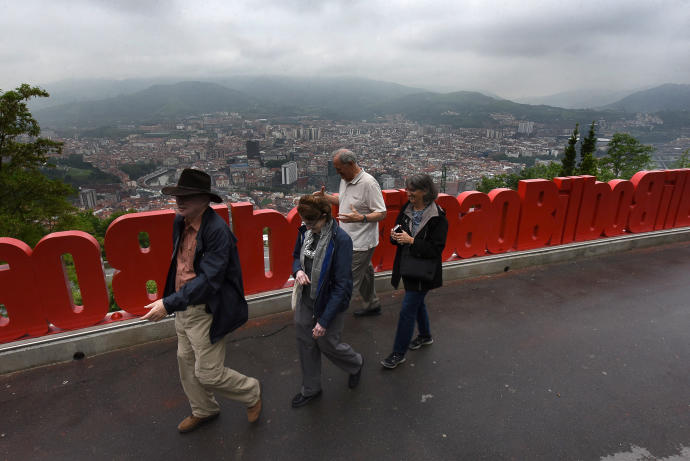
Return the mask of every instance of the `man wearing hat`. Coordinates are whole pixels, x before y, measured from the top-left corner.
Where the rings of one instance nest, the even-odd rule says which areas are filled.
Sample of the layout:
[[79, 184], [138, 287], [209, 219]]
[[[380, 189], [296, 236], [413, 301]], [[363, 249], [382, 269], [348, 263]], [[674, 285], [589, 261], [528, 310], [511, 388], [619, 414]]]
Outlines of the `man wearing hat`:
[[189, 432], [218, 416], [220, 409], [213, 393], [246, 404], [248, 421], [255, 422], [259, 417], [262, 406], [260, 382], [224, 366], [226, 347], [224, 336], [246, 322], [248, 310], [244, 296], [241, 270], [235, 237], [225, 222], [209, 205], [211, 201], [218, 203], [223, 201], [210, 187], [210, 176], [203, 171], [192, 169], [184, 169], [176, 186], [163, 187], [162, 194], [175, 196], [178, 212], [173, 225], [173, 253], [162, 298], [146, 306], [151, 309], [142, 319], [157, 321], [175, 312], [175, 326], [178, 338], [177, 356], [181, 382], [193, 412], [177, 426], [181, 433]]

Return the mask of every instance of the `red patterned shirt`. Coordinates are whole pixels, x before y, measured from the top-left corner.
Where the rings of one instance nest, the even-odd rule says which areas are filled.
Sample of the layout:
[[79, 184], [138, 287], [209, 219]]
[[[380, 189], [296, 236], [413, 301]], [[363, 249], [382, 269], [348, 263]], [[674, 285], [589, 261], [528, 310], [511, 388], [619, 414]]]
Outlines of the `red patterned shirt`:
[[185, 226], [181, 236], [177, 256], [177, 268], [175, 284], [175, 290], [179, 291], [182, 286], [197, 276], [193, 267], [196, 245], [196, 239], [201, 223], [202, 217], [201, 215], [189, 222], [185, 218]]

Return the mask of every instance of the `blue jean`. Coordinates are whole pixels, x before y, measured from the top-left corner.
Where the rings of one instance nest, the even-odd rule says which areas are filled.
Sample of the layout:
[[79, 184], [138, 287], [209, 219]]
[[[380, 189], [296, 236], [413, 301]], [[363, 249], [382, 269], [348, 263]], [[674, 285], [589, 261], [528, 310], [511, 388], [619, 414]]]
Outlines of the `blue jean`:
[[428, 291], [405, 291], [398, 323], [393, 352], [401, 354], [405, 354], [412, 339], [416, 322], [421, 336], [431, 336], [427, 309], [424, 301]]

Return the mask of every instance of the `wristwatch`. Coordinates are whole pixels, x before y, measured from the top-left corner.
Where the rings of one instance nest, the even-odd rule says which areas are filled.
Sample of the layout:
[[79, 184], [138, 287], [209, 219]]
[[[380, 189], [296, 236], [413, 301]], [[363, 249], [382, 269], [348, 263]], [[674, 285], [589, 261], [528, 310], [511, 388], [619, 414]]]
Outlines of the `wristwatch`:
[[363, 220], [362, 221], [363, 223], [367, 223], [368, 222], [366, 214], [361, 215], [363, 216]]

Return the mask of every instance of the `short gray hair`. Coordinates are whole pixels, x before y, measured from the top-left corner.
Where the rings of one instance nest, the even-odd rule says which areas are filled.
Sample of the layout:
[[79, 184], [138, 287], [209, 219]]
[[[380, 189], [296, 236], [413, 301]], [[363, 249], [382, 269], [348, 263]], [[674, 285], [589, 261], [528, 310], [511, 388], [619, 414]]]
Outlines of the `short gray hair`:
[[434, 201], [438, 196], [438, 190], [430, 175], [426, 174], [416, 174], [407, 178], [406, 183], [406, 188], [410, 190], [424, 190], [425, 192], [423, 198], [424, 204], [428, 204]]
[[338, 157], [340, 163], [347, 164], [357, 164], [357, 158], [355, 153], [348, 149], [341, 148], [334, 152], [334, 157]]

